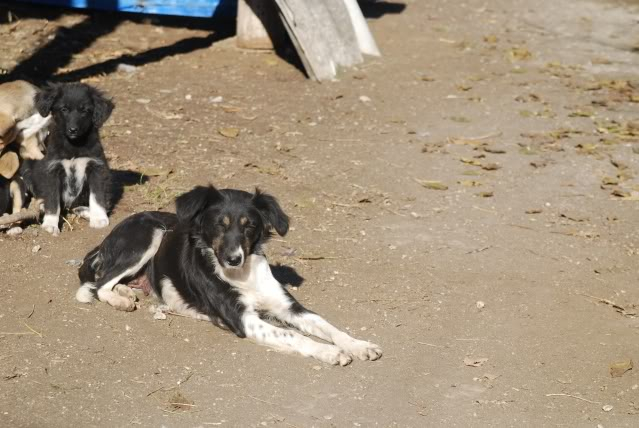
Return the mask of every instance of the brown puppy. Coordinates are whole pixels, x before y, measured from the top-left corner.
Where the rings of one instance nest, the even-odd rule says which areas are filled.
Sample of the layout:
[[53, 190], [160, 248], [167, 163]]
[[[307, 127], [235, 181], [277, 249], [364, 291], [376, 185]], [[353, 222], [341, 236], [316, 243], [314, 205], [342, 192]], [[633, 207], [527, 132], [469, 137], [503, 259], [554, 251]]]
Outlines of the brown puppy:
[[25, 81], [14, 81], [0, 84], [0, 150], [14, 142], [18, 145], [21, 158], [37, 160], [44, 158], [42, 151], [44, 139], [49, 119], [39, 115], [34, 104], [34, 98], [38, 91], [36, 87]]

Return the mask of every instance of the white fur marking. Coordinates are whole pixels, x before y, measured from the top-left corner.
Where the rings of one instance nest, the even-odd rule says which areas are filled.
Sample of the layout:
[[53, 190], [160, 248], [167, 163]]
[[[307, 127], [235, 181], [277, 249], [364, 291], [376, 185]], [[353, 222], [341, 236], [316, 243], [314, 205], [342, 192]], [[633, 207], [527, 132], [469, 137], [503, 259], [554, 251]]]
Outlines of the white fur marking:
[[362, 360], [378, 360], [382, 355], [382, 351], [380, 347], [372, 343], [356, 339], [344, 332], [339, 330], [319, 315], [311, 313], [306, 313], [298, 315], [288, 312], [279, 314], [278, 318], [285, 322], [290, 324], [297, 328], [302, 332], [313, 335], [322, 339], [333, 343], [341, 349]]
[[51, 120], [51, 115], [44, 117], [39, 114], [40, 113], [36, 113], [31, 116], [23, 120], [16, 123], [16, 128], [22, 131], [22, 135], [24, 140], [25, 140], [43, 130], [46, 128]]
[[225, 268], [228, 269], [234, 269], [232, 270], [242, 269], [245, 259], [244, 252], [241, 246], [237, 246], [239, 247], [229, 255], [234, 257], [236, 256], [240, 256], [240, 261], [239, 265], [235, 266], [225, 264]]
[[161, 297], [163, 301], [168, 307], [172, 311], [179, 314], [200, 320], [210, 321], [209, 317], [199, 312], [195, 309], [189, 306], [182, 298], [169, 278], [163, 278], [161, 281]]
[[[211, 249], [209, 255], [215, 266], [215, 273], [223, 280], [239, 290], [241, 294], [240, 300], [247, 308], [247, 312], [263, 310], [281, 320], [292, 325], [304, 333], [310, 334], [335, 344], [336, 348], [364, 360], [368, 359], [375, 360], [382, 356], [382, 351], [378, 346], [371, 343], [355, 339], [344, 332], [340, 331], [318, 315], [309, 313], [297, 315], [290, 311], [291, 301], [283, 290], [282, 286], [273, 276], [267, 260], [264, 256], [253, 254], [248, 257], [242, 269], [223, 269], [217, 264], [215, 256]], [[254, 325], [257, 321], [253, 318], [243, 320], [247, 336], [252, 338], [260, 343], [308, 356], [330, 363], [344, 365], [350, 363], [350, 357], [346, 360], [341, 357], [336, 357], [334, 353], [323, 345], [296, 333], [300, 337], [306, 339], [282, 340], [282, 332], [289, 332], [258, 319], [269, 334], [263, 339], [260, 334], [250, 336], [249, 320]]]
[[63, 185], [63, 195], [62, 195], [65, 206], [70, 206], [75, 200], [81, 192], [86, 178], [86, 167], [91, 162], [95, 162], [95, 159], [86, 157], [79, 157], [81, 158], [65, 159], [58, 161], [63, 167], [65, 171], [65, 181]]
[[345, 366], [351, 362], [352, 358], [338, 347], [334, 345], [319, 343], [294, 331], [276, 327], [260, 319], [256, 313], [252, 312], [246, 312], [242, 319], [245, 329], [246, 337], [258, 343], [269, 346], [286, 352], [297, 353], [307, 357], [312, 357], [320, 361], [331, 364]]
[[88, 282], [82, 284], [78, 289], [75, 296], [77, 301], [84, 303], [92, 303], [95, 297], [93, 292], [91, 291], [95, 289], [95, 284]]
[[105, 208], [100, 205], [97, 201], [95, 196], [93, 192], [91, 192], [89, 202], [89, 211], [90, 227], [95, 228], [102, 228], [108, 226], [109, 220]]
[[43, 220], [41, 227], [43, 229], [49, 233], [53, 234], [55, 236], [59, 235], [60, 231], [58, 225], [59, 225], [60, 209], [59, 206], [57, 212], [54, 214], [45, 214]]

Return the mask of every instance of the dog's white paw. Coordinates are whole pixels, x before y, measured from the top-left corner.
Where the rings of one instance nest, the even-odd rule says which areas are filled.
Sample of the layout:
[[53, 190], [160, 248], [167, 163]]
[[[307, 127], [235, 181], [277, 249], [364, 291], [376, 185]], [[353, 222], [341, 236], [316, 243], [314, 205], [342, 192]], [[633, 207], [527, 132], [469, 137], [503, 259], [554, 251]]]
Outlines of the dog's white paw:
[[103, 228], [108, 226], [109, 225], [109, 221], [107, 217], [93, 217], [91, 218], [90, 219], [90, 227], [93, 228]]
[[119, 310], [126, 311], [133, 311], [136, 307], [135, 303], [137, 299], [134, 291], [130, 288], [125, 285], [117, 284], [113, 290], [115, 294], [109, 302], [113, 307]]
[[361, 360], [369, 360], [373, 361], [379, 359], [382, 355], [382, 351], [379, 346], [369, 342], [361, 340], [353, 339], [351, 343], [347, 346], [345, 350], [352, 355], [357, 358]]
[[42, 229], [51, 234], [54, 236], [58, 236], [60, 234], [60, 230], [57, 225], [52, 225], [42, 224], [41, 227]]
[[331, 345], [326, 345], [321, 351], [314, 355], [314, 358], [326, 363], [334, 365], [346, 366], [352, 362], [352, 357], [348, 354], [339, 348], [335, 346]]
[[60, 231], [58, 226], [59, 220], [59, 216], [49, 214], [45, 214], [41, 227], [43, 229], [47, 232], [55, 236], [59, 235]]

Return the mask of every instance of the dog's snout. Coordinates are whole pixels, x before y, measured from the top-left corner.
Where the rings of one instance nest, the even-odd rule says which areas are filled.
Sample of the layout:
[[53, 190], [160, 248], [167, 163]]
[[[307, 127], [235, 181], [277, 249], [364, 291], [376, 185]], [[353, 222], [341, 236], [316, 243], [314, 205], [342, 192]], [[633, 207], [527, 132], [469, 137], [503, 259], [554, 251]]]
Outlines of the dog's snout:
[[78, 132], [78, 128], [76, 127], [69, 127], [68, 130], [68, 132], [73, 134]]
[[237, 255], [232, 255], [227, 258], [227, 261], [228, 265], [233, 266], [238, 266], [241, 264], [242, 260], [242, 255], [240, 254], [235, 254]]

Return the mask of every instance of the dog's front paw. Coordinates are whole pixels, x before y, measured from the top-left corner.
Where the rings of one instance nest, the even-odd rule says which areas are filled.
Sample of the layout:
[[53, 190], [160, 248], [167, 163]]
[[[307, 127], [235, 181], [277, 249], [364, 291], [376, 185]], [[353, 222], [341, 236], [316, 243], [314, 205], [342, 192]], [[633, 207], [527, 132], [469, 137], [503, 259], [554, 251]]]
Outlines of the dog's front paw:
[[42, 225], [42, 229], [43, 229], [54, 236], [58, 236], [60, 233], [60, 231], [58, 227], [56, 226]]
[[103, 228], [108, 226], [109, 225], [109, 221], [107, 217], [92, 217], [90, 220], [90, 227], [93, 228]]
[[382, 351], [379, 346], [369, 342], [355, 339], [351, 342], [345, 350], [355, 357], [361, 360], [369, 360], [373, 361], [379, 359], [382, 355]]
[[45, 214], [41, 227], [43, 229], [47, 232], [55, 236], [58, 236], [60, 232], [58, 225], [59, 221], [59, 217], [57, 215], [53, 215]]
[[352, 362], [352, 357], [342, 350], [336, 346], [328, 345], [317, 354], [313, 356], [319, 360], [329, 364], [335, 365], [346, 366]]

